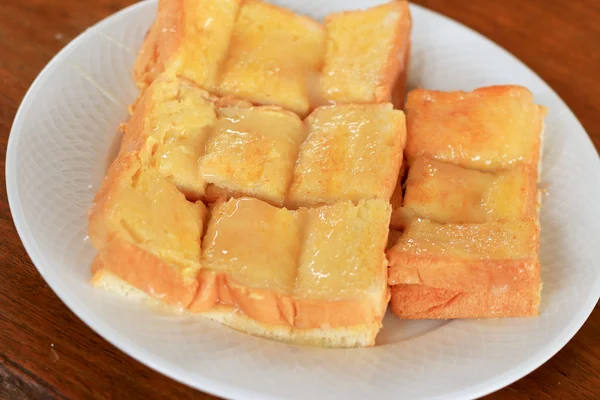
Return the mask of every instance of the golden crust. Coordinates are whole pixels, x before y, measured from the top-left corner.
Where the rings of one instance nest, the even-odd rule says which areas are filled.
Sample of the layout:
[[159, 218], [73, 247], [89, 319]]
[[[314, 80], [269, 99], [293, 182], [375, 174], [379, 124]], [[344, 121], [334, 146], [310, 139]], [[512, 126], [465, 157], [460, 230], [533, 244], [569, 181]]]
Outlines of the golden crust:
[[539, 314], [540, 292], [541, 287], [539, 285], [517, 291], [477, 292], [466, 293], [428, 287], [420, 285], [396, 285], [391, 287], [391, 309], [398, 317], [405, 319], [441, 319], [518, 317], [535, 316]]
[[189, 311], [193, 313], [200, 313], [212, 310], [218, 306], [227, 307], [260, 323], [282, 326], [289, 326], [301, 329], [328, 328], [332, 329], [369, 323], [381, 323], [389, 297], [387, 287], [383, 291], [383, 300], [380, 305], [373, 303], [369, 297], [365, 299], [328, 301], [303, 299], [295, 296], [267, 289], [254, 287], [239, 283], [232, 277], [231, 273], [203, 270], [198, 275], [199, 286], [196, 297], [189, 306]]
[[104, 246], [94, 262], [92, 284], [101, 277], [97, 275], [103, 270], [109, 271], [138, 289], [168, 305], [185, 308], [195, 299], [199, 283], [194, 277], [186, 276], [182, 268], [167, 262], [146, 250], [124, 240], [115, 238]]
[[[242, 332], [288, 343], [299, 345], [308, 345], [324, 347], [362, 347], [374, 345], [376, 336], [381, 327], [381, 321], [376, 321], [369, 324], [362, 324], [350, 326], [343, 326], [336, 328], [326, 326], [315, 328], [300, 328], [289, 325], [273, 324], [258, 321], [247, 316], [230, 306], [226, 305], [217, 305], [209, 310], [196, 314], [208, 318]], [[105, 270], [100, 262], [95, 263], [94, 277], [91, 285], [119, 295], [142, 300], [150, 300], [149, 296], [144, 292], [132, 286], [106, 269]], [[176, 306], [167, 306], [167, 310], [178, 313], [185, 312], [185, 308]], [[157, 306], [156, 302], [150, 301], [150, 305]]]
[[469, 168], [489, 171], [507, 169], [519, 163], [526, 164], [536, 169], [539, 160], [540, 140], [546, 109], [533, 103], [533, 96], [529, 90], [520, 86], [491, 86], [474, 90], [473, 92], [445, 92], [417, 89], [410, 92], [406, 103], [408, 137], [405, 156], [410, 164], [418, 157], [425, 157], [451, 163]]
[[173, 57], [175, 53], [179, 48], [184, 35], [183, 0], [160, 0], [158, 6], [157, 18], [150, 28], [139, 52], [133, 70], [134, 80], [139, 88], [144, 88], [151, 84], [164, 70], [166, 65]]
[[[99, 264], [133, 286], [166, 303], [172, 305], [187, 307], [194, 298], [198, 284], [195, 278], [195, 272], [199, 267], [199, 247], [202, 224], [206, 211], [202, 203], [188, 206], [192, 217], [198, 218], [197, 222], [191, 222], [192, 227], [200, 226], [196, 231], [198, 246], [197, 251], [197, 261], [193, 260], [193, 249], [178, 250], [178, 246], [171, 246], [165, 240], [165, 246], [161, 248], [160, 239], [153, 235], [149, 236], [136, 223], [136, 218], [126, 214], [126, 209], [130, 207], [141, 209], [143, 204], [138, 202], [141, 196], [131, 197], [132, 185], [137, 176], [140, 172], [139, 160], [133, 153], [119, 158], [113, 163], [97, 195], [90, 211], [89, 228], [89, 235], [93, 245], [99, 252], [93, 267], [94, 272], [99, 269]], [[190, 235], [195, 233], [182, 226], [182, 243], [187, 243]], [[171, 207], [182, 206], [176, 202], [169, 201]], [[123, 204], [135, 200], [133, 205]], [[179, 202], [187, 202], [182, 197]], [[153, 214], [146, 217], [152, 220]]]
[[437, 224], [427, 220], [414, 220], [405, 230], [396, 244], [387, 253], [389, 265], [388, 283], [392, 285], [403, 284], [417, 284], [460, 292], [483, 292], [497, 290], [520, 290], [540, 283], [540, 271], [538, 258], [539, 236], [539, 227], [535, 221], [457, 225], [453, 224]]

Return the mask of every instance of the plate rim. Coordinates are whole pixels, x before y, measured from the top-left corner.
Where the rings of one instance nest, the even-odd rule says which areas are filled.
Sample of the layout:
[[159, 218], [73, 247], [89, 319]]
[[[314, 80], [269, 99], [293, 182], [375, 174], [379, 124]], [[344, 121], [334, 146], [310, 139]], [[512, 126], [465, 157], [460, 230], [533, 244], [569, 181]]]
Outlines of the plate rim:
[[[196, 377], [192, 379], [163, 363], [161, 358], [123, 336], [103, 321], [88, 313], [86, 306], [75, 298], [70, 296], [60, 280], [50, 277], [44, 266], [43, 255], [36, 246], [30, 229], [23, 214], [17, 189], [16, 158], [16, 144], [22, 130], [24, 109], [38, 90], [39, 82], [58, 65], [60, 61], [94, 30], [108, 24], [112, 19], [129, 14], [135, 14], [139, 8], [145, 7], [150, 3], [156, 4], [156, 0], [145, 0], [126, 7], [104, 18], [82, 32], [50, 59], [31, 84], [21, 102], [13, 121], [8, 140], [6, 157], [5, 176], [9, 208], [17, 232], [30, 259], [44, 280], [64, 305], [98, 335], [124, 353], [152, 369], [186, 386], [221, 397], [257, 399], [274, 398], [236, 385], [219, 383], [207, 378]], [[527, 375], [545, 363], [566, 345], [581, 328], [593, 311], [600, 298], [600, 279], [597, 279], [582, 307], [562, 330], [557, 333], [547, 345], [538, 349], [529, 359], [511, 367], [501, 374], [465, 388], [435, 398], [476, 398], [492, 393], [505, 387]], [[472, 34], [484, 39], [537, 77], [547, 90], [559, 100], [561, 106], [585, 134], [586, 140], [598, 157], [597, 170], [600, 177], [600, 156], [589, 135], [575, 114], [553, 88], [524, 62], [493, 40], [456, 20], [420, 5], [409, 3], [411, 7], [458, 25]]]

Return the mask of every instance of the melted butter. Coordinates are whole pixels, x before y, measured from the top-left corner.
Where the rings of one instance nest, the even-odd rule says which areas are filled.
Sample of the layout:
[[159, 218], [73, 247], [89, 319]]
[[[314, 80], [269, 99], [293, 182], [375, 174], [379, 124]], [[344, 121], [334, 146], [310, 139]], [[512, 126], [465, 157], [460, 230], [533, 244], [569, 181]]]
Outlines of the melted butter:
[[156, 167], [161, 174], [171, 180], [184, 193], [191, 199], [196, 200], [203, 196], [206, 184], [198, 168], [198, 159], [204, 152], [204, 148], [212, 125], [217, 120], [214, 105], [207, 93], [182, 81], [177, 80], [170, 82], [158, 82], [153, 85], [154, 93], [152, 100], [152, 110], [149, 116], [149, 124], [150, 130], [146, 145], [151, 151], [152, 159], [150, 163]]
[[275, 205], [282, 205], [285, 193], [290, 184], [299, 146], [305, 135], [304, 127], [301, 120], [293, 114], [261, 107], [220, 109], [221, 118], [214, 125], [210, 139], [206, 147], [206, 154], [200, 159], [199, 170], [203, 179], [229, 191], [244, 193], [255, 196]]
[[456, 92], [447, 93], [421, 90], [416, 91], [409, 97], [406, 108], [408, 114], [407, 125], [410, 133], [406, 151], [407, 157], [411, 161], [421, 156], [432, 158], [470, 168], [484, 170], [495, 170], [508, 169], [517, 164], [537, 165], [539, 157], [539, 147], [544, 109], [534, 104], [532, 95], [523, 88], [517, 87], [492, 87], [480, 89], [470, 93]]
[[521, 220], [535, 217], [537, 200], [536, 199], [535, 172], [525, 167], [517, 167], [506, 172], [495, 173], [486, 173], [467, 169], [433, 160], [419, 158], [412, 164], [406, 183], [406, 191], [403, 210], [407, 218], [425, 218], [442, 223], [479, 223], [502, 220]]
[[129, 240], [139, 245], [169, 262], [175, 263], [182, 266], [182, 275], [192, 277], [199, 266], [200, 252], [200, 239], [205, 211], [204, 205], [200, 203], [189, 203], [175, 187], [162, 179], [143, 172], [138, 178], [134, 187], [123, 188], [117, 195], [118, 199], [111, 217], [124, 231], [129, 236]]
[[247, 2], [242, 5], [234, 30], [227, 59], [224, 66], [219, 90], [220, 94], [235, 95], [259, 104], [277, 105], [302, 115], [309, 111], [309, 103], [306, 78], [307, 71], [318, 71], [321, 65], [325, 40], [325, 31], [317, 22], [290, 13], [286, 10], [258, 2]]
[[[382, 297], [385, 293], [387, 269], [383, 252], [388, 231], [390, 208], [384, 200], [371, 200], [355, 206], [348, 202], [320, 208], [295, 211], [276, 208], [253, 198], [232, 199], [215, 207], [203, 243], [202, 270], [199, 276], [202, 296], [190, 307], [193, 312], [205, 311], [218, 304], [230, 307], [259, 321], [276, 324], [286, 324], [303, 328], [327, 326], [334, 327], [376, 322], [382, 317]], [[278, 246], [271, 246], [274, 239]]]
[[219, 70], [226, 57], [228, 47], [240, 4], [240, 0], [222, 0], [217, 2], [205, 0], [183, 0], [182, 9], [177, 11], [183, 14], [184, 33], [181, 43], [171, 64], [169, 70], [180, 76], [186, 77], [207, 90], [214, 90], [218, 82]]
[[529, 259], [533, 260], [537, 258], [538, 229], [534, 221], [523, 222], [517, 221], [494, 223], [457, 225], [453, 224], [439, 224], [426, 220], [419, 219], [412, 222], [397, 243], [395, 249], [419, 256], [435, 257], [440, 256], [458, 257], [468, 259], [497, 260], [516, 260]]
[[322, 300], [337, 300], [359, 298], [369, 292], [386, 273], [383, 258], [383, 252], [387, 235], [387, 226], [389, 219], [389, 206], [383, 201], [371, 201], [367, 203], [362, 202], [356, 207], [349, 202], [341, 202], [331, 206], [314, 209], [302, 209], [306, 219], [305, 237], [300, 256], [297, 280], [294, 294], [300, 298]]
[[[395, 186], [400, 165], [402, 144], [404, 140], [403, 116], [401, 112], [393, 110], [391, 104], [382, 105], [325, 107], [315, 110], [307, 120], [310, 135], [302, 145], [290, 193], [289, 205], [298, 206], [332, 203], [341, 199], [356, 201], [375, 197], [389, 199]], [[389, 160], [383, 166], [380, 160]]]
[[[322, 76], [322, 96], [329, 100], [344, 103], [368, 103], [376, 101], [389, 101], [392, 88], [395, 82], [391, 76], [385, 76], [383, 71], [393, 76], [398, 71], [390, 71], [389, 60], [397, 46], [398, 36], [405, 36], [399, 39], [405, 43], [411, 20], [403, 3], [391, 2], [382, 6], [354, 12], [347, 12], [331, 15], [326, 22], [328, 34], [327, 51]], [[402, 68], [403, 58], [397, 67]]]
[[[212, 219], [204, 239], [202, 262], [205, 269], [228, 272], [236, 281], [253, 288], [272, 290], [284, 294], [292, 294], [296, 273], [296, 261], [298, 253], [298, 241], [300, 226], [299, 213], [274, 207], [255, 199], [244, 198], [233, 200], [218, 206], [213, 210]], [[269, 245], [275, 240], [276, 246]]]

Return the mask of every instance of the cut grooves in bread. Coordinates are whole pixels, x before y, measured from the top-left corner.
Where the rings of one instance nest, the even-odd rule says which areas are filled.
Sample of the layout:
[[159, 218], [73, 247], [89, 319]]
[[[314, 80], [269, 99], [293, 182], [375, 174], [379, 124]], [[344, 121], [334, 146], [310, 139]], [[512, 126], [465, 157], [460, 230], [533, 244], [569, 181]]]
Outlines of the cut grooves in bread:
[[[322, 193], [304, 193], [303, 197], [311, 207], [298, 207], [292, 211], [247, 196], [255, 192], [223, 189], [212, 179], [219, 173], [225, 179], [240, 178], [236, 168], [213, 168], [211, 177], [202, 162], [212, 154], [211, 140], [219, 141], [221, 132], [216, 128], [221, 118], [235, 117], [235, 124], [253, 112], [286, 117], [285, 127], [272, 133], [262, 131], [264, 137], [276, 137], [289, 124], [299, 125], [298, 144], [301, 150], [305, 142], [304, 124], [295, 114], [272, 107], [253, 106], [231, 99], [217, 99], [185, 80], [161, 76], [146, 89], [125, 131], [121, 151], [101, 187], [90, 217], [90, 236], [99, 253], [93, 284], [109, 289], [104, 279], [109, 272], [153, 298], [179, 309], [200, 313], [211, 312], [212, 317], [236, 309], [235, 315], [220, 319], [243, 330], [246, 325], [254, 332], [267, 332], [274, 326], [279, 326], [277, 337], [287, 340], [337, 346], [355, 346], [373, 344], [389, 300], [385, 255], [390, 213], [389, 197], [396, 181], [405, 139], [403, 112], [392, 109], [391, 104], [347, 105], [322, 107], [325, 116], [306, 130], [316, 129], [325, 137], [335, 137], [329, 148], [334, 155], [368, 146], [371, 157], [375, 148], [385, 148], [391, 161], [361, 176], [362, 181], [383, 189], [375, 196], [363, 190], [360, 180], [341, 169], [336, 181], [345, 182], [352, 192], [340, 187], [325, 205], [315, 205], [324, 198]], [[205, 255], [190, 266], [177, 244], [187, 240], [203, 246], [202, 253], [206, 255], [211, 245], [206, 238], [213, 221], [233, 218], [241, 201], [250, 201], [264, 209], [306, 215], [312, 226], [297, 237], [304, 243], [315, 235], [319, 237], [298, 268], [294, 278], [297, 283], [293, 293], [278, 293], [274, 285], [262, 287], [260, 282], [244, 280], [230, 269], [209, 267]], [[283, 229], [279, 223], [269, 223], [259, 211], [248, 213], [237, 226], [240, 230], [252, 221], [259, 223], [255, 229], [238, 232], [239, 239], [222, 250], [228, 252], [252, 242], [266, 229]], [[181, 219], [176, 226], [169, 226], [175, 218], [170, 218], [148, 231], [159, 217], [186, 207], [204, 208], [202, 201], [189, 202], [198, 199], [214, 202], [205, 223], [204, 212], [198, 212], [197, 225], [193, 229], [188, 226], [194, 217]], [[283, 232], [274, 232], [246, 251], [269, 255], [272, 249], [281, 246]], [[209, 136], [201, 141], [208, 144], [200, 157], [199, 174], [191, 177], [183, 173], [196, 166], [189, 154], [196, 136]], [[367, 118], [377, 115], [377, 122], [360, 130], [351, 129], [352, 120], [334, 126], [329, 121], [355, 115]], [[336, 158], [311, 159], [310, 153], [305, 162], [308, 171], [318, 165], [333, 172]], [[158, 203], [148, 197], [154, 184], [162, 187], [155, 195], [171, 193], [171, 197]], [[223, 147], [217, 152], [222, 158], [215, 165], [221, 167], [236, 154]], [[373, 168], [373, 160], [366, 157], [355, 159], [355, 170]], [[155, 232], [160, 232], [174, 244], [169, 248], [151, 247], [159, 243]], [[312, 288], [311, 271], [320, 268], [326, 270]], [[252, 124], [245, 138], [265, 129], [264, 124]], [[219, 208], [234, 203], [234, 211], [218, 216]], [[255, 165], [239, 165], [259, 170], [264, 169], [264, 163], [255, 161]], [[251, 155], [261, 158], [265, 143]], [[120, 282], [115, 290], [130, 293]], [[292, 181], [304, 178], [301, 172], [294, 174]], [[249, 261], [239, 268], [248, 270], [253, 261]], [[232, 233], [223, 231], [221, 237], [229, 237]], [[120, 217], [117, 224], [111, 223], [113, 217]], [[329, 340], [327, 334], [330, 329], [334, 338]], [[248, 157], [245, 164], [252, 163], [253, 157]], [[222, 259], [221, 264], [227, 267], [229, 262]], [[249, 324], [251, 319], [262, 328]], [[199, 190], [191, 194], [190, 187]]]

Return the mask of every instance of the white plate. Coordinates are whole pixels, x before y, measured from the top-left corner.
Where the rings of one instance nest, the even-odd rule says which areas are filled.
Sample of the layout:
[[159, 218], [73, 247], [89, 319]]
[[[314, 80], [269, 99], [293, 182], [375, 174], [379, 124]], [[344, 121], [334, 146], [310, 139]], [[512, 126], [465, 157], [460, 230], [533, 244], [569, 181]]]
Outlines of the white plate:
[[[118, 124], [127, 118], [127, 107], [138, 94], [131, 79], [132, 66], [138, 49], [157, 9], [154, 1], [134, 5], [90, 28], [61, 51], [38, 76], [22, 103], [11, 131], [6, 166], [8, 195], [15, 224], [31, 258], [46, 281], [70, 309], [99, 334], [125, 352], [154, 369], [198, 389], [232, 398], [436, 398], [459, 399], [476, 397], [492, 392], [524, 376], [550, 358], [576, 333], [598, 301], [600, 290], [600, 249], [597, 236], [600, 219], [600, 161], [594, 147], [574, 115], [549, 86], [515, 58], [480, 35], [444, 17], [417, 6], [412, 6], [414, 22], [410, 85], [447, 90], [458, 89], [469, 90], [486, 84], [511, 83], [526, 85], [535, 95], [536, 101], [548, 107], [543, 179], [549, 189], [542, 208], [542, 243], [541, 252], [544, 286], [541, 314], [538, 318], [439, 322], [402, 322], [388, 315], [377, 347], [357, 350], [334, 350], [294, 347], [244, 335], [203, 319], [159, 314], [142, 305], [92, 289], [89, 285], [91, 259], [95, 252], [86, 239], [87, 211], [114, 151]], [[334, 9], [367, 7], [377, 2], [370, 0], [303, 1], [289, 0], [279, 2], [319, 19]]]

